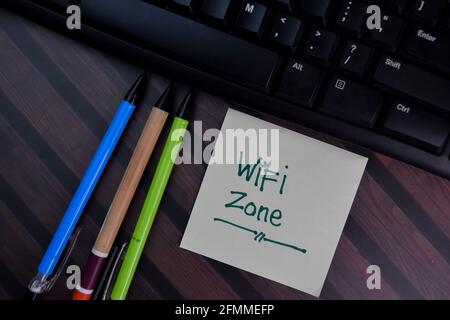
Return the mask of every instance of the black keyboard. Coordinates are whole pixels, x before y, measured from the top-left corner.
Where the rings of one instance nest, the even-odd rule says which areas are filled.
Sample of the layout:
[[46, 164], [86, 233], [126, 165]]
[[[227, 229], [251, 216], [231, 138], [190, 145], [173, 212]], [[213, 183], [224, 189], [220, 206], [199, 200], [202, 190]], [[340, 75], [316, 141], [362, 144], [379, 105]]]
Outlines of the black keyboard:
[[[276, 1], [210, 0], [81, 0], [83, 28], [80, 32], [67, 32], [118, 54], [125, 53], [169, 75], [257, 110], [263, 110], [401, 159], [450, 179], [450, 145], [447, 140], [450, 132], [450, 1], [446, 0], [280, 0]], [[18, 12], [37, 18], [61, 31], [65, 29], [64, 11], [70, 0], [27, 1], [23, 0], [3, 0], [4, 4]], [[367, 18], [366, 9], [371, 3], [381, 7], [381, 30], [369, 30], [366, 25]]]

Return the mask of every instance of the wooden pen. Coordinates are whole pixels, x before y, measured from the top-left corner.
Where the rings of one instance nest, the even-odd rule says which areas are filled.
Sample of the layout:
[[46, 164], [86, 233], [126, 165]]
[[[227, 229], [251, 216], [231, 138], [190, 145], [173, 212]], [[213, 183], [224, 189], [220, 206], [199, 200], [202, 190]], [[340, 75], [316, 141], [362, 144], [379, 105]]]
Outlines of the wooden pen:
[[171, 92], [172, 84], [164, 92], [152, 109], [126, 170], [95, 243], [82, 274], [81, 283], [77, 287], [73, 295], [73, 300], [90, 300], [92, 294], [103, 271], [108, 256], [129, 206], [162, 130], [169, 114], [167, 110], [170, 108]]

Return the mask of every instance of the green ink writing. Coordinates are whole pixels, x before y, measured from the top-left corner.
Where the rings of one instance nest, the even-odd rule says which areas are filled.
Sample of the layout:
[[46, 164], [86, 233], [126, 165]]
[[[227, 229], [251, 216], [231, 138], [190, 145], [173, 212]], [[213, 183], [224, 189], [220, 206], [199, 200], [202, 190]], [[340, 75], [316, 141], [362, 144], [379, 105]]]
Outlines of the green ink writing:
[[260, 191], [263, 192], [266, 181], [278, 182], [278, 180], [272, 177], [276, 176], [280, 176], [278, 172], [275, 172], [266, 168], [265, 170], [265, 174], [261, 177], [261, 180]]
[[270, 216], [270, 221], [273, 226], [277, 227], [281, 226], [281, 222], [277, 223], [273, 221], [281, 220], [282, 216], [282, 212], [278, 209], [274, 209], [276, 210], [273, 210]]
[[[243, 154], [241, 151], [240, 160], [237, 170], [237, 175], [245, 179], [245, 181], [251, 184], [261, 192], [268, 192], [267, 190], [276, 191], [279, 195], [283, 195], [286, 186], [288, 165], [284, 166], [283, 174], [273, 171], [268, 168], [266, 163], [263, 163], [260, 157], [255, 164], [243, 164]], [[283, 212], [279, 209], [273, 209], [263, 204], [258, 204], [248, 198], [248, 193], [241, 191], [230, 191], [231, 199], [225, 204], [225, 208], [232, 208], [238, 210], [248, 217], [252, 217], [260, 222], [267, 223], [274, 227], [278, 227], [282, 226]], [[267, 237], [265, 233], [232, 222], [221, 218], [214, 218], [214, 221], [221, 222], [242, 230], [253, 233], [255, 241], [271, 243], [280, 246], [293, 249], [306, 254], [306, 250], [297, 246], [275, 240]], [[266, 189], [266, 184], [277, 187], [275, 189], [271, 188]]]
[[242, 209], [245, 207], [243, 206], [238, 206], [235, 204], [247, 196], [247, 193], [243, 192], [235, 191], [230, 191], [231, 194], [238, 194], [239, 196], [234, 200], [230, 202], [225, 204], [225, 207], [230, 208], [235, 208]]
[[238, 169], [238, 175], [241, 176], [245, 173], [245, 177], [246, 181], [250, 181], [256, 168], [257, 168], [261, 161], [261, 158], [258, 159], [256, 163], [252, 166], [248, 164], [244, 165], [241, 163], [242, 161], [242, 152], [241, 154], [241, 160], [239, 164]]
[[307, 250], [294, 245], [275, 240], [267, 237], [267, 235], [263, 232], [258, 232], [258, 231], [235, 223], [221, 218], [214, 218], [213, 220], [217, 222], [220, 222], [251, 233], [255, 235], [254, 236], [253, 240], [257, 241], [258, 242], [262, 242], [262, 241], [271, 243], [288, 248], [295, 250], [304, 254], [306, 254]]
[[230, 195], [238, 195], [230, 201], [225, 204], [225, 208], [235, 208], [241, 210], [245, 215], [255, 217], [257, 221], [262, 221], [266, 223], [270, 223], [273, 227], [280, 227], [282, 224], [280, 220], [282, 219], [282, 211], [278, 209], [275, 209], [271, 211], [269, 207], [262, 205], [257, 206], [252, 200], [246, 203], [248, 194], [244, 192], [236, 191], [230, 191]]
[[[283, 194], [287, 178], [287, 174], [283, 174], [281, 181], [279, 180], [280, 172], [276, 172], [269, 169], [263, 167], [262, 159], [258, 158], [257, 162], [253, 165], [247, 164], [243, 165], [242, 160], [243, 155], [241, 152], [237, 173], [239, 177], [243, 177], [248, 183], [254, 178], [253, 185], [259, 189], [259, 191], [264, 192], [265, 188], [266, 182], [271, 182], [275, 184], [279, 184], [278, 190], [279, 194]], [[286, 171], [289, 166], [285, 166]]]
[[[284, 174], [283, 177], [281, 186], [279, 192], [281, 194], [283, 194], [284, 188], [286, 182], [287, 176], [288, 175]], [[288, 167], [286, 164], [285, 168], [288, 169]]]

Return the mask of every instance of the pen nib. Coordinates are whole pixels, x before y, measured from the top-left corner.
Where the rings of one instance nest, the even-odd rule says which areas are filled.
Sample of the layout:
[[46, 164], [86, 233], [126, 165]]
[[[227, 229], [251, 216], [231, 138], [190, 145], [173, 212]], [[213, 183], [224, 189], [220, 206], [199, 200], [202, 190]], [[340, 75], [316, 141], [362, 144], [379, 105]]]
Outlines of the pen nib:
[[182, 118], [186, 116], [187, 110], [188, 112], [190, 107], [192, 95], [192, 91], [193, 90], [189, 89], [186, 94], [180, 105], [177, 112], [177, 117], [178, 117]]
[[164, 91], [155, 104], [155, 106], [163, 110], [168, 111], [169, 111], [172, 105], [172, 97], [173, 82], [171, 82]]
[[128, 91], [124, 99], [126, 101], [132, 104], [136, 104], [137, 100], [141, 99], [145, 91], [146, 82], [148, 74], [147, 70], [140, 75]]

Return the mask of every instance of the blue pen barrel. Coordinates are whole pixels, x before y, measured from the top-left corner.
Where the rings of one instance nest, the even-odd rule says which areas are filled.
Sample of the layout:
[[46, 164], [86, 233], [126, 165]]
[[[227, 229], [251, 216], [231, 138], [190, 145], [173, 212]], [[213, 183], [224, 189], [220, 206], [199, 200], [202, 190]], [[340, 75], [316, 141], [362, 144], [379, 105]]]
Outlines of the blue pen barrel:
[[123, 100], [118, 109], [89, 166], [61, 221], [55, 234], [39, 266], [39, 272], [45, 275], [51, 275], [64, 249], [83, 211], [101, 176], [115, 148], [135, 109], [135, 106]]

